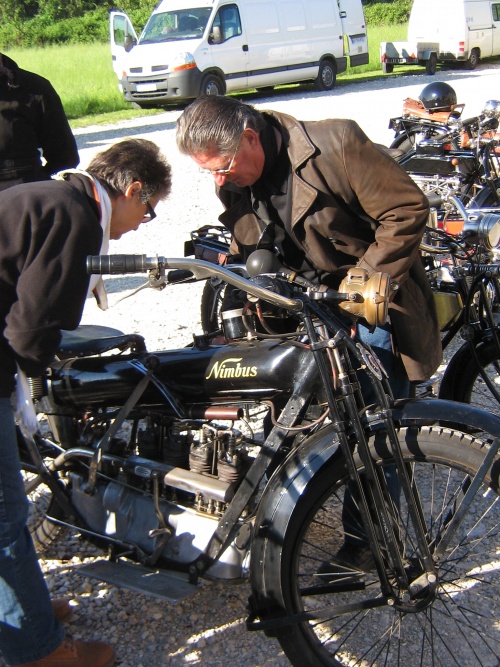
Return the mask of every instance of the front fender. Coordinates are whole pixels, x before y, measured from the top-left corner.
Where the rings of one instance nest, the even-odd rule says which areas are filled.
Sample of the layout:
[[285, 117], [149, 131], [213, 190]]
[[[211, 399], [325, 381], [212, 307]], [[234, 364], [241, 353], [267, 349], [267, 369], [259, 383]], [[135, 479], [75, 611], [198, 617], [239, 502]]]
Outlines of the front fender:
[[404, 426], [416, 425], [420, 426], [438, 424], [450, 426], [457, 430], [462, 430], [468, 432], [472, 430], [483, 431], [495, 437], [500, 437], [500, 419], [486, 411], [468, 404], [436, 398], [416, 398], [399, 400], [395, 402], [393, 410], [394, 421]]
[[[296, 504], [317, 472], [329, 461], [334, 465], [345, 466], [337, 435], [331, 426], [327, 426], [309, 438], [293, 451], [274, 473], [266, 486], [261, 499], [255, 520], [255, 530], [251, 550], [250, 581], [252, 590], [259, 592], [259, 609], [266, 608], [268, 598], [272, 607], [274, 598], [272, 591], [269, 591], [263, 566], [267, 559], [267, 551], [275, 543], [280, 541], [286, 530], [291, 513], [283, 510], [283, 504], [290, 508]], [[333, 459], [338, 458], [338, 463]]]

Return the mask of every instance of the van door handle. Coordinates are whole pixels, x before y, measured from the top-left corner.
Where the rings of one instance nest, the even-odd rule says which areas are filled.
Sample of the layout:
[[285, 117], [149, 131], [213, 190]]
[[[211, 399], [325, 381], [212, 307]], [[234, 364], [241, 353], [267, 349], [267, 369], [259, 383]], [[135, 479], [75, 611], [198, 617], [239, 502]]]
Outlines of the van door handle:
[[242, 46], [242, 50], [245, 52], [248, 52], [249, 50], [248, 45], [246, 44]]

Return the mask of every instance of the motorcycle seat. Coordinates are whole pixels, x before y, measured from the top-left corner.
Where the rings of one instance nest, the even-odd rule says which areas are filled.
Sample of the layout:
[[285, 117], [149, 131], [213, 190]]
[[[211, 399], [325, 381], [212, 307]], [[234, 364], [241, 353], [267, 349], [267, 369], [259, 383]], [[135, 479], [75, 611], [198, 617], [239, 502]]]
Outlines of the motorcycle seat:
[[75, 330], [71, 331], [65, 330], [61, 332], [62, 336], [57, 356], [61, 359], [71, 357], [82, 357], [98, 355], [109, 351], [116, 350], [122, 351], [129, 350], [136, 352], [146, 351], [146, 346], [143, 336], [136, 334], [125, 334], [119, 330], [108, 327], [96, 325], [81, 325]]

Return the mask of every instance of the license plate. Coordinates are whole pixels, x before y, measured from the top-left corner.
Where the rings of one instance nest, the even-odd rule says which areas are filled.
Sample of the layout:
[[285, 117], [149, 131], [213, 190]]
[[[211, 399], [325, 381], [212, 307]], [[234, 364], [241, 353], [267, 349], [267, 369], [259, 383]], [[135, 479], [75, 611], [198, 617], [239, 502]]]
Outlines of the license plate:
[[139, 92], [152, 92], [156, 91], [156, 84], [150, 83], [146, 83], [142, 84], [136, 84], [136, 91]]

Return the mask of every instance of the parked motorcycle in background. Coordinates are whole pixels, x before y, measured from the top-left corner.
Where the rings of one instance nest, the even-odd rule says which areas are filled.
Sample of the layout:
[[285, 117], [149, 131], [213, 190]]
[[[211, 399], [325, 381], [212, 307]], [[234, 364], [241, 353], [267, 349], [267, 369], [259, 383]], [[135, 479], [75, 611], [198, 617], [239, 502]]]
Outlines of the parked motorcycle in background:
[[[500, 581], [498, 577], [500, 461], [500, 420], [485, 411], [433, 398], [394, 401], [383, 368], [371, 349], [357, 339], [336, 313], [338, 308], [362, 317], [375, 326], [386, 321], [390, 281], [384, 273], [369, 277], [355, 269], [336, 291], [311, 285], [280, 270], [271, 255], [253, 257], [242, 277], [239, 267], [223, 267], [203, 260], [121, 255], [89, 258], [89, 271], [101, 274], [147, 273], [149, 285], [158, 289], [181, 281], [218, 279], [247, 296], [248, 308], [224, 321], [227, 343], [217, 345], [218, 333], [195, 336], [193, 344], [183, 349], [147, 351], [140, 336], [101, 332], [98, 338], [82, 334], [65, 341], [61, 355], [42, 378], [32, 378], [33, 396], [40, 415], [47, 423], [46, 433], [21, 431], [19, 441], [27, 492], [32, 501], [31, 531], [40, 550], [69, 528], [108, 550], [110, 559], [80, 568], [92, 577], [151, 592], [159, 575], [174, 600], [195, 592], [201, 577], [237, 581], [248, 578], [252, 591], [247, 628], [276, 636], [293, 666], [346, 667], [353, 664], [405, 666], [448, 664], [450, 656], [459, 655], [462, 664], [493, 664], [500, 654]], [[364, 569], [335, 561], [348, 522], [356, 521], [372, 553], [373, 563]], [[259, 309], [264, 316], [268, 309], [290, 315], [290, 330], [276, 335], [260, 331], [256, 318]], [[363, 375], [373, 389], [375, 401], [366, 405], [359, 380]], [[402, 494], [389, 490], [386, 473], [397, 469]], [[262, 434], [253, 428], [254, 413], [268, 420]], [[347, 487], [353, 501], [352, 511], [343, 503]], [[254, 270], [267, 264], [273, 270], [262, 277]]]
[[465, 205], [476, 208], [500, 206], [500, 135], [497, 131], [500, 115], [500, 101], [489, 100], [478, 117], [462, 120], [463, 105], [457, 105], [456, 95], [452, 87], [445, 83], [435, 82], [425, 87], [417, 100], [406, 99], [401, 117], [391, 119], [389, 127], [396, 133], [391, 148], [403, 151], [397, 160], [429, 198], [431, 204], [437, 204], [441, 219], [448, 218], [441, 226], [451, 232], [460, 230], [464, 220], [450, 218], [450, 213], [456, 208], [448, 203], [451, 196], [458, 197]]

